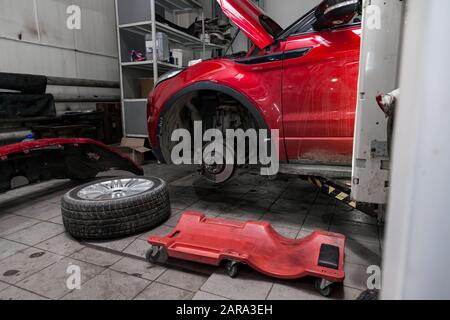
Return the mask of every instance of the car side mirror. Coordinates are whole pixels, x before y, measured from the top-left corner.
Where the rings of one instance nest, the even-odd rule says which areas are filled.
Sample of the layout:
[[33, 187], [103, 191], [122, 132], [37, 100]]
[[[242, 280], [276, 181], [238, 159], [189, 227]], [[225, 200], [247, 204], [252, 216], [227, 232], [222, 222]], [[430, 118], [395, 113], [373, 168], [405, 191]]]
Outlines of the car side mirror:
[[316, 8], [315, 14], [317, 19], [313, 26], [316, 31], [319, 31], [346, 24], [348, 23], [354, 18], [358, 11], [360, 6], [360, 0], [325, 0]]

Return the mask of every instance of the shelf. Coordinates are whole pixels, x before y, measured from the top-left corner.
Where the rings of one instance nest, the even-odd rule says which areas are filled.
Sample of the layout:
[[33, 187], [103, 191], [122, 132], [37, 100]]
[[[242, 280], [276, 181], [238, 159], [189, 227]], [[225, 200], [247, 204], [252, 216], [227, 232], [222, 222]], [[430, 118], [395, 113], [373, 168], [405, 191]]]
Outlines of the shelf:
[[[127, 67], [141, 69], [148, 70], [153, 72], [153, 61], [151, 60], [145, 60], [147, 61], [129, 62], [123, 62], [121, 63], [122, 67]], [[163, 62], [158, 62], [158, 71], [166, 72], [176, 68], [178, 68], [178, 66], [169, 63]]]
[[198, 1], [194, 0], [156, 0], [156, 3], [164, 8], [169, 11], [188, 11], [198, 9], [202, 9], [202, 6]]
[[[157, 30], [166, 33], [170, 41], [174, 42], [182, 46], [191, 48], [195, 49], [199, 49], [203, 48], [203, 41], [198, 38], [166, 25], [156, 21], [156, 26]], [[151, 33], [151, 29], [152, 21], [144, 21], [142, 22], [133, 23], [121, 25], [120, 24], [119, 28], [142, 35], [146, 34]], [[209, 43], [205, 43], [206, 49], [223, 49], [226, 47]]]

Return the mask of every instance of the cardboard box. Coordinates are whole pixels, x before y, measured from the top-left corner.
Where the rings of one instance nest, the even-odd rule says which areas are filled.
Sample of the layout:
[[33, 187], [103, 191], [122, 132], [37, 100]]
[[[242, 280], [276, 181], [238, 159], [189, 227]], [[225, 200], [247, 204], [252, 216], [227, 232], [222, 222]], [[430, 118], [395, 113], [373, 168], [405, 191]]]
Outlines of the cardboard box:
[[123, 138], [121, 144], [118, 148], [121, 152], [129, 156], [136, 164], [140, 165], [144, 164], [145, 160], [145, 153], [146, 153], [152, 150], [145, 147], [145, 139], [133, 138]]
[[174, 64], [181, 68], [183, 67], [183, 50], [181, 49], [173, 49], [172, 51], [172, 55], [174, 59]]
[[140, 88], [140, 92], [141, 98], [148, 98], [148, 96], [153, 89], [154, 87], [154, 78], [140, 78], [139, 81]]

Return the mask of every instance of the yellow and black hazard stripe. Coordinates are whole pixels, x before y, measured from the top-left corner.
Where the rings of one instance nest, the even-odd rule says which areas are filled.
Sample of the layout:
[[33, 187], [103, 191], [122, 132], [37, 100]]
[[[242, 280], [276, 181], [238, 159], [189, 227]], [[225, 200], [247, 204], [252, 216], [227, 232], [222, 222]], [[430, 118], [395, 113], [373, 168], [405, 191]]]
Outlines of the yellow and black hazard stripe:
[[321, 189], [326, 194], [355, 209], [357, 209], [371, 216], [377, 216], [376, 208], [372, 205], [364, 203], [359, 203], [351, 199], [351, 188], [344, 184], [321, 177], [311, 176], [304, 176], [303, 179], [308, 181]]

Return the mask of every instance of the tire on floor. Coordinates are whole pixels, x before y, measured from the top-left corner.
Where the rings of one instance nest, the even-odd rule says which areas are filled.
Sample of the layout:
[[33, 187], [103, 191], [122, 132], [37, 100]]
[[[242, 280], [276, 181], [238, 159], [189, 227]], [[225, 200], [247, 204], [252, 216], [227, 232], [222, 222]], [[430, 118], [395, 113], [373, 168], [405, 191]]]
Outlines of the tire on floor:
[[[121, 177], [97, 180], [73, 189], [63, 196], [61, 203], [61, 207], [63, 222], [67, 232], [77, 239], [111, 239], [144, 232], [160, 225], [170, 217], [171, 212], [169, 195], [166, 183], [159, 178], [147, 177], [143, 178], [139, 177], [125, 178]], [[129, 188], [134, 188], [131, 192]]]

